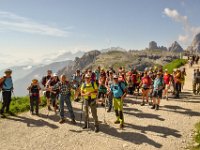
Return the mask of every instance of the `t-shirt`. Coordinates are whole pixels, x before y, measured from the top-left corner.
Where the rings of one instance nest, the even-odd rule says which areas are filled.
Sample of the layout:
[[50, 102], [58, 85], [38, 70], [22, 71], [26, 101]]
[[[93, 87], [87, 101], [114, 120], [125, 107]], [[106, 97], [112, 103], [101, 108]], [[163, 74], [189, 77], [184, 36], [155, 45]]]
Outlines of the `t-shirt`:
[[153, 87], [154, 91], [161, 90], [160, 87], [161, 89], [161, 85], [162, 87], [164, 83], [162, 82], [164, 82], [162, 77], [158, 78], [157, 77], [154, 81]]
[[[122, 92], [126, 89], [126, 87], [124, 83], [122, 82], [120, 83], [111, 85], [110, 91], [111, 90], [113, 94], [113, 95], [115, 98], [119, 98], [123, 96], [124, 92]], [[121, 89], [120, 87], [121, 85]], [[123, 88], [123, 91], [122, 90]]]
[[13, 84], [11, 76], [10, 78], [5, 78], [5, 80], [4, 80], [2, 89], [6, 91], [8, 90], [12, 90], [13, 88]]
[[31, 96], [39, 96], [39, 89], [37, 85], [32, 85], [31, 90], [30, 88], [30, 92]]
[[59, 82], [58, 81], [58, 85], [60, 90], [60, 94], [63, 95], [70, 95], [70, 91], [71, 85], [66, 81], [65, 83]]
[[[94, 92], [98, 90], [98, 88], [96, 82], [93, 82], [94, 87], [93, 88], [92, 83], [86, 84], [88, 83], [83, 83], [81, 87], [81, 91], [84, 93], [90, 92]], [[97, 95], [97, 93], [92, 93], [91, 95], [91, 99], [96, 99]], [[89, 99], [89, 96], [84, 96], [84, 99], [87, 99], [85, 100]]]
[[164, 82], [167, 86], [170, 82], [170, 75], [168, 74], [164, 74], [163, 80], [164, 78]]
[[145, 88], [149, 88], [149, 87], [151, 84], [151, 80], [149, 76], [145, 76], [147, 77], [143, 77], [142, 80], [142, 87]]

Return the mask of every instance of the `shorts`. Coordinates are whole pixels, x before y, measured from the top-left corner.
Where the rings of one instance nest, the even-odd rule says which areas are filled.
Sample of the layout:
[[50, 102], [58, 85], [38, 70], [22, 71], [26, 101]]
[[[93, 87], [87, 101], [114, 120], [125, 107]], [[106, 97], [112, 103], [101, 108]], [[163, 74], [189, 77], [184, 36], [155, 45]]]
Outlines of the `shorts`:
[[154, 90], [152, 96], [155, 98], [160, 98], [161, 100], [162, 96], [162, 90], [156, 90], [155, 92]]
[[103, 98], [104, 100], [105, 96], [105, 93], [99, 92], [98, 95], [98, 99]]
[[170, 88], [170, 84], [165, 84], [165, 90], [169, 90]]

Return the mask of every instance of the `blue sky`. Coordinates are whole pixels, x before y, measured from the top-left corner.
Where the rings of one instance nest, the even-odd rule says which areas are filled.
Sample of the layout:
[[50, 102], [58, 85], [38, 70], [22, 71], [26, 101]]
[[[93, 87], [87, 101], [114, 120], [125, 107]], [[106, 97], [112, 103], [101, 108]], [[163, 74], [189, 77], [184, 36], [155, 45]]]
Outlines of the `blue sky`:
[[183, 47], [187, 47], [196, 33], [200, 32], [200, 0], [97, 0], [24, 0], [0, 0], [0, 52], [1, 56], [8, 56], [13, 57], [12, 61], [23, 58], [30, 58], [34, 60], [38, 60], [47, 53], [51, 53], [53, 54], [59, 51], [73, 51], [99, 49], [107, 48], [113, 46], [119, 46], [126, 49], [142, 49], [148, 46], [149, 41], [155, 40], [159, 45], [168, 46], [174, 41], [177, 40]]

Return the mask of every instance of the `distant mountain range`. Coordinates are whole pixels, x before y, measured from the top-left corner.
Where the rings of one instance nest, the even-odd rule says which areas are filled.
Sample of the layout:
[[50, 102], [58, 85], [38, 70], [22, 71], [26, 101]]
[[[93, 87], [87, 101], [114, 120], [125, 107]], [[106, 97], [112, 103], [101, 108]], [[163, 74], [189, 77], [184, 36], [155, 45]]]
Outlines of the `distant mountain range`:
[[[36, 68], [32, 71], [27, 74], [26, 72], [26, 75], [19, 79], [14, 81], [15, 94], [18, 96], [22, 96], [27, 95], [27, 90], [26, 90], [27, 88], [30, 84], [32, 80], [33, 79], [35, 78], [39, 80], [40, 82], [42, 78], [42, 77], [46, 75], [48, 73], [46, 73], [48, 69], [50, 69], [55, 73], [59, 71], [60, 69], [65, 67], [69, 65], [73, 62], [72, 60], [69, 60], [65, 61], [52, 63], [48, 65], [46, 65], [39, 67]], [[14, 73], [13, 76], [14, 78]], [[23, 72], [25, 72], [24, 70]]]

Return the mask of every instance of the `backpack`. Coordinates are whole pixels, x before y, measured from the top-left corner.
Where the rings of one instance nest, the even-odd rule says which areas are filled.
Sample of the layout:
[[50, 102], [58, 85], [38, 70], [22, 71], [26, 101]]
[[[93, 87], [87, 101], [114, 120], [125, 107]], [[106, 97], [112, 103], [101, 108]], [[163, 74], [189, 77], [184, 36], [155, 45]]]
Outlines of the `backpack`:
[[2, 91], [5, 79], [5, 76], [1, 78], [2, 80], [2, 82], [0, 84], [0, 93]]
[[[91, 82], [93, 89], [95, 89], [94, 84], [94, 82]], [[87, 88], [86, 87], [86, 83], [84, 83], [83, 89]]]
[[123, 82], [119, 82], [119, 85], [120, 89], [123, 93], [124, 94], [125, 93], [123, 89], [121, 84], [123, 83], [126, 84]]

